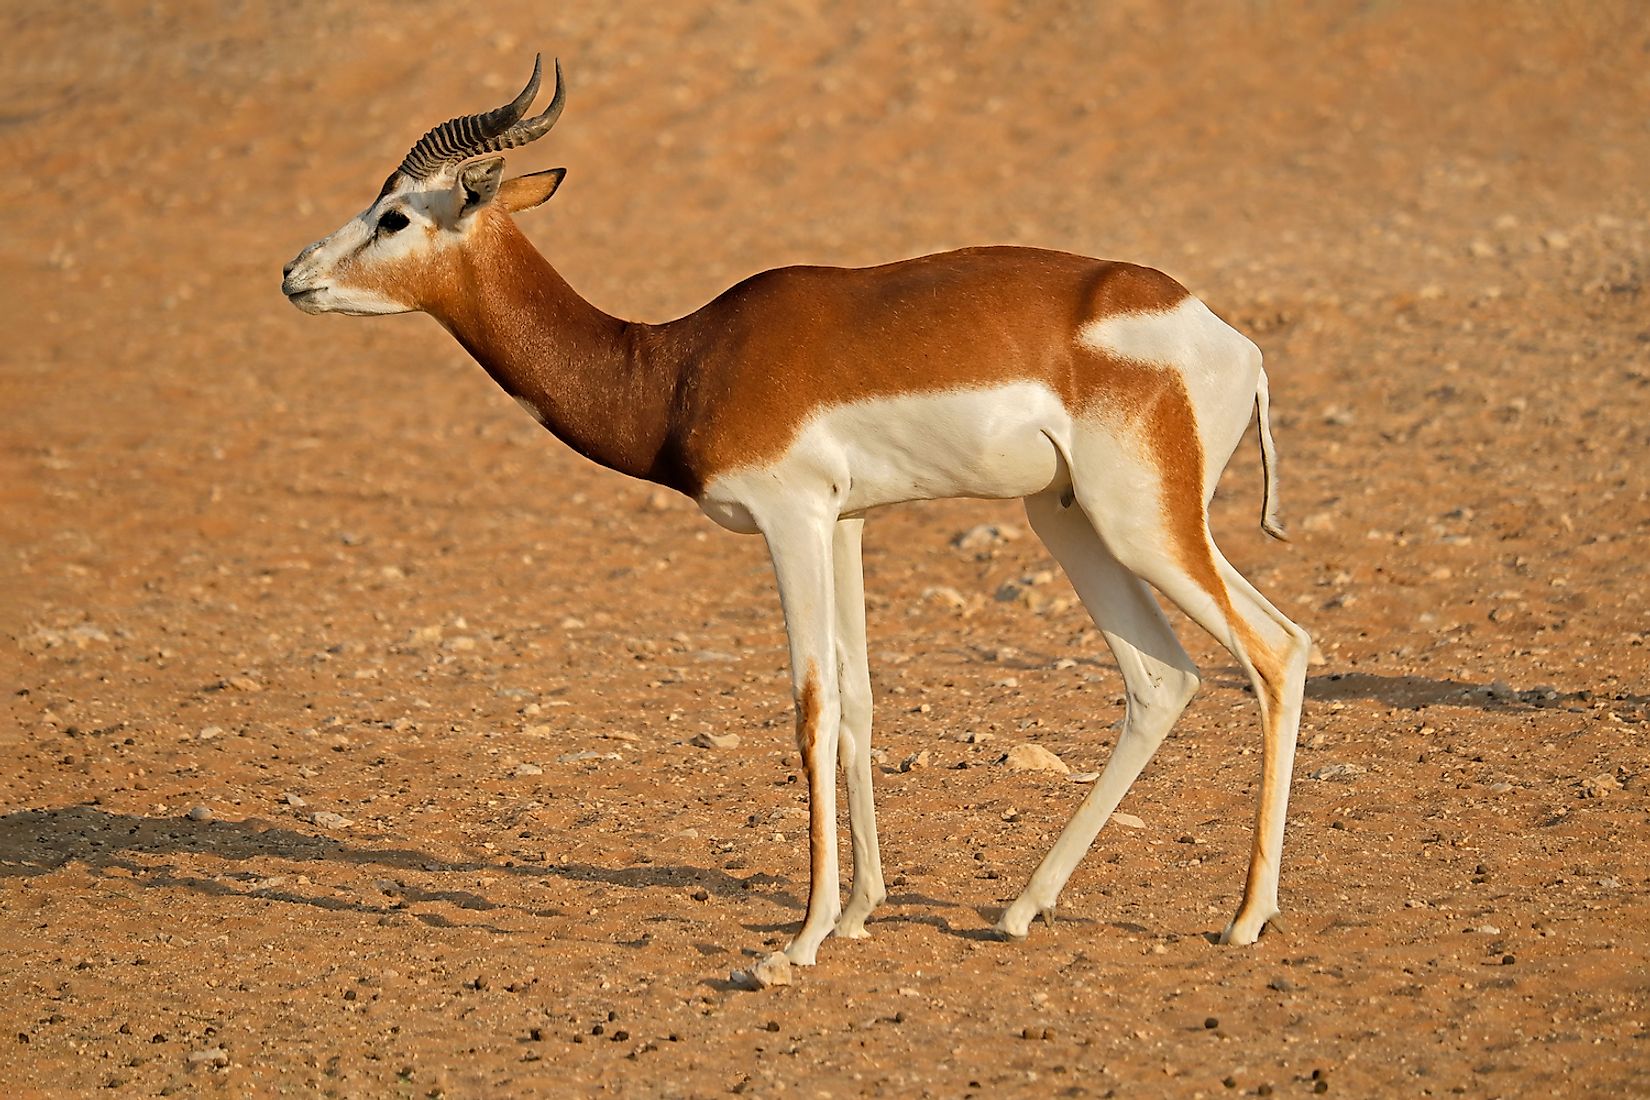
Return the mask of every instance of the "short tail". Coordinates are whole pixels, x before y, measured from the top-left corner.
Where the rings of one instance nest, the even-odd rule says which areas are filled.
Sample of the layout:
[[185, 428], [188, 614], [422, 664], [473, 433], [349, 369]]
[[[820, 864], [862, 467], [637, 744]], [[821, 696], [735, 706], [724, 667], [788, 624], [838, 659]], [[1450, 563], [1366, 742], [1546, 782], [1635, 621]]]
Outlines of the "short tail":
[[1277, 456], [1269, 420], [1269, 398], [1267, 377], [1263, 369], [1259, 375], [1255, 397], [1263, 476], [1263, 502], [1261, 528], [1267, 535], [1282, 541], [1288, 541], [1289, 537], [1278, 517], [1279, 500], [1277, 474]]

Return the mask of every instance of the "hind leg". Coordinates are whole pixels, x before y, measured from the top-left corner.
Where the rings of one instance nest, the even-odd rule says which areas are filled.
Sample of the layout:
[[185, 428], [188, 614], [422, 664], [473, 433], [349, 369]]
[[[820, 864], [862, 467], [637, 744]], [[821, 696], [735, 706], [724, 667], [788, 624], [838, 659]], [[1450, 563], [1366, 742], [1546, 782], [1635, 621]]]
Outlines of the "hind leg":
[[1161, 743], [1199, 685], [1196, 671], [1145, 585], [1122, 566], [1100, 540], [1083, 511], [1075, 506], [1062, 507], [1056, 494], [1027, 498], [1025, 504], [1030, 525], [1061, 565], [1116, 657], [1127, 691], [1125, 724], [1104, 770], [1033, 875], [1027, 887], [999, 919], [997, 930], [1012, 938], [1024, 937], [1035, 915], [1052, 916], [1059, 893], [1105, 823]]
[[1177, 491], [1148, 470], [1138, 477], [1122, 476], [1077, 488], [1078, 500], [1093, 519], [1103, 541], [1125, 567], [1150, 583], [1225, 646], [1252, 680], [1263, 726], [1262, 791], [1243, 903], [1222, 936], [1222, 942], [1253, 943], [1266, 923], [1278, 914], [1278, 882], [1285, 819], [1310, 641], [1305, 631], [1282, 615], [1221, 555], [1209, 536], [1201, 491]]
[[1278, 887], [1285, 820], [1311, 640], [1305, 631], [1282, 614], [1211, 546], [1211, 550], [1235, 605], [1244, 609], [1243, 621], [1253, 630], [1256, 625], [1270, 625], [1263, 640], [1251, 639], [1246, 645], [1251, 658], [1250, 674], [1261, 706], [1263, 727], [1262, 790], [1244, 896], [1236, 915], [1220, 937], [1223, 943], [1252, 944], [1266, 923], [1279, 914]]

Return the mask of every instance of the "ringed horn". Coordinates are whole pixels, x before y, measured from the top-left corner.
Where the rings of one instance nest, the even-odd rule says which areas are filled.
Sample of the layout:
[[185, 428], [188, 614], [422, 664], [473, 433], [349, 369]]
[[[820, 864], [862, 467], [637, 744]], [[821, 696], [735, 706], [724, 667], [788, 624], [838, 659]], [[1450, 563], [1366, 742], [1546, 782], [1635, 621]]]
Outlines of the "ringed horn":
[[532, 74], [526, 86], [511, 102], [487, 112], [453, 118], [433, 128], [417, 141], [398, 168], [398, 173], [415, 180], [429, 179], [444, 169], [477, 155], [513, 148], [532, 142], [550, 130], [556, 122], [565, 104], [565, 93], [559, 61], [555, 61], [556, 86], [553, 98], [543, 113], [531, 118], [522, 117], [540, 90], [541, 56], [536, 55]]

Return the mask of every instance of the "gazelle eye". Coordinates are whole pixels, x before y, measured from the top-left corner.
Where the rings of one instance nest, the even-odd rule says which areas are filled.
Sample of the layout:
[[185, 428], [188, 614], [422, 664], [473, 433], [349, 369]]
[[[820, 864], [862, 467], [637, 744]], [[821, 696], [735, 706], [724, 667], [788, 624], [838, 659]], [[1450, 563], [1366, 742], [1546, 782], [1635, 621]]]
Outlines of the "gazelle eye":
[[409, 223], [409, 219], [401, 212], [397, 210], [390, 210], [381, 215], [377, 225], [378, 231], [385, 234], [392, 234], [406, 227]]

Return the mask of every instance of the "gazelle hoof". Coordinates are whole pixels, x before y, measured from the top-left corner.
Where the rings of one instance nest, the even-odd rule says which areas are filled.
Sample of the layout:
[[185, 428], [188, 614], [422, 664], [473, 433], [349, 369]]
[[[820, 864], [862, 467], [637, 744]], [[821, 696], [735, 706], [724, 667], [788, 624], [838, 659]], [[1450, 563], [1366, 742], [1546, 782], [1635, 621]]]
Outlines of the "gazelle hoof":
[[1245, 946], [1254, 944], [1269, 924], [1276, 932], [1283, 932], [1284, 928], [1277, 911], [1257, 920], [1240, 913], [1226, 927], [1217, 941], [1223, 945], [1232, 945]]

